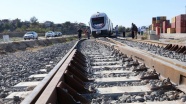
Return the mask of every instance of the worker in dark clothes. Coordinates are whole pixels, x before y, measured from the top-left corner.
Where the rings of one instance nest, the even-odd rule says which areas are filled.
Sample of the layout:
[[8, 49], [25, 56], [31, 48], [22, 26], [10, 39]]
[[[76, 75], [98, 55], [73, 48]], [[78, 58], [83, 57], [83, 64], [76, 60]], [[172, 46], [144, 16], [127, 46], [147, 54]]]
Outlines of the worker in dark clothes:
[[122, 30], [123, 34], [123, 37], [125, 37], [125, 31], [126, 31], [124, 26]]
[[132, 22], [131, 31], [132, 39], [134, 39], [134, 29], [133, 24]]
[[81, 28], [79, 28], [77, 32], [78, 32], [78, 37], [80, 41], [82, 34], [82, 32], [83, 32]]
[[115, 28], [116, 36], [117, 38], [119, 34], [118, 30], [118, 26], [117, 24]]
[[138, 30], [137, 26], [133, 23], [132, 24], [131, 30], [132, 34], [132, 39], [136, 38], [137, 40], [137, 34]]

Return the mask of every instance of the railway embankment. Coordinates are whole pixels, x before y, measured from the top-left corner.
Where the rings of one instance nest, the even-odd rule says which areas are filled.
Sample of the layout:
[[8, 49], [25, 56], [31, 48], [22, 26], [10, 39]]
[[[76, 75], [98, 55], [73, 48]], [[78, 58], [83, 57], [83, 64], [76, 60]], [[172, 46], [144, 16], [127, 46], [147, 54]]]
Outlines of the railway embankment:
[[74, 36], [70, 37], [64, 37], [54, 38], [48, 39], [34, 40], [20, 41], [12, 42], [4, 43], [0, 43], [0, 54], [3, 54], [7, 52], [13, 52], [21, 50], [25, 50], [31, 48], [39, 47], [48, 46], [53, 44], [66, 42], [69, 41], [76, 39], [76, 37]]

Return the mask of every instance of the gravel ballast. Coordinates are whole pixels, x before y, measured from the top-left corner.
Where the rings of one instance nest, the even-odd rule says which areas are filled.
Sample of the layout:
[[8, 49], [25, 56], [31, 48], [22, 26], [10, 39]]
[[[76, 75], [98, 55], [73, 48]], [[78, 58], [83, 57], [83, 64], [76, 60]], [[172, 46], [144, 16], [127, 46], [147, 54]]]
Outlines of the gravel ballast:
[[[46, 47], [42, 47], [32, 48], [25, 51], [19, 51], [12, 53], [1, 54], [0, 57], [0, 93], [0, 98], [5, 98], [10, 92], [16, 90], [11, 88], [20, 82], [33, 81], [37, 79], [29, 79], [28, 77], [33, 74], [43, 74], [39, 71], [42, 69], [46, 69], [48, 71], [45, 73], [48, 73], [64, 56], [74, 45], [76, 42], [76, 40], [75, 40], [73, 41], [72, 41], [64, 43], [59, 43], [51, 45]], [[49, 69], [48, 66], [51, 66]]]

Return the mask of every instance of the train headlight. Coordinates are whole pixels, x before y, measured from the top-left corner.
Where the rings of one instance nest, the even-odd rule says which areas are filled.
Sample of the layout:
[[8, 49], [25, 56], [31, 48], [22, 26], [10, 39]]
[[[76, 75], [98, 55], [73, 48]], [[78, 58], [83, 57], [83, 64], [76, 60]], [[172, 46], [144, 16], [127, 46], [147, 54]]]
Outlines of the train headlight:
[[96, 33], [97, 34], [101, 34], [101, 30], [97, 30]]

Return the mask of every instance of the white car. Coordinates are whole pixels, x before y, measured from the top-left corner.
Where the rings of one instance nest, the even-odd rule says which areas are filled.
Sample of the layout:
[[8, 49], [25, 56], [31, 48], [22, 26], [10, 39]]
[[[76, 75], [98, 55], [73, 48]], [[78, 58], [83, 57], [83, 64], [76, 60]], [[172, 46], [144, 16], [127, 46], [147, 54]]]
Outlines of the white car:
[[25, 39], [23, 40], [30, 39], [28, 40], [33, 39], [38, 39], [38, 34], [36, 32], [32, 31], [29, 32], [25, 33], [27, 34], [24, 34], [23, 38]]
[[49, 31], [45, 33], [45, 37], [47, 38], [48, 37], [55, 37], [56, 36], [54, 32], [53, 31]]

